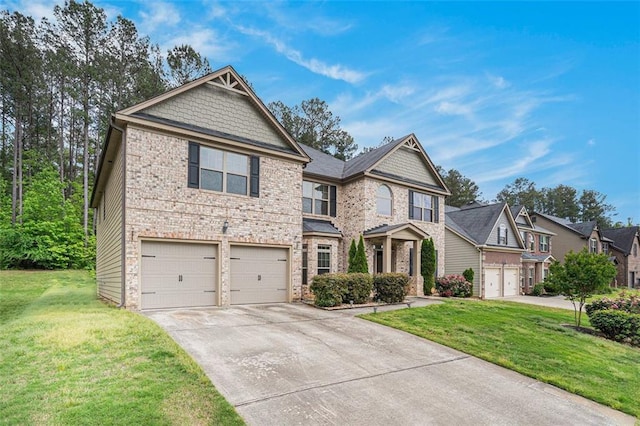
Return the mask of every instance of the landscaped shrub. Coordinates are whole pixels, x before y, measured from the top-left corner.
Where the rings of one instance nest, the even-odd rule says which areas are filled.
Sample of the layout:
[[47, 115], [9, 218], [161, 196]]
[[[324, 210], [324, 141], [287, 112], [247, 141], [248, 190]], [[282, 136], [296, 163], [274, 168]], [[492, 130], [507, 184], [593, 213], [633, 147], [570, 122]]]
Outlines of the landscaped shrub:
[[385, 273], [383, 274], [378, 274], [373, 277], [374, 295], [374, 300], [389, 303], [397, 303], [403, 301], [408, 292], [408, 285], [409, 279], [408, 275], [400, 273]]
[[423, 279], [423, 291], [425, 295], [431, 295], [434, 286], [436, 267], [436, 255], [434, 241], [430, 238], [422, 241], [421, 246], [421, 270], [420, 272]]
[[473, 283], [474, 279], [474, 272], [472, 268], [469, 268], [464, 271], [463, 272], [463, 276], [468, 282]]
[[452, 274], [437, 278], [436, 282], [436, 289], [441, 297], [470, 297], [472, 294], [472, 283], [466, 280], [464, 276], [456, 274]]
[[634, 346], [640, 346], [640, 315], [626, 312], [627, 311], [605, 309], [592, 312], [589, 316], [591, 325], [603, 333], [609, 339], [630, 344]]
[[341, 274], [340, 278], [345, 280], [347, 292], [343, 297], [343, 303], [350, 303], [352, 302], [358, 304], [366, 303], [371, 295], [373, 288], [373, 277], [367, 273], [350, 273], [348, 274]]
[[538, 283], [534, 285], [534, 286], [531, 293], [534, 296], [541, 296], [545, 294], [546, 294], [545, 287], [544, 283]]
[[553, 282], [552, 282], [545, 280], [543, 283], [545, 294], [554, 295], [555, 295], [559, 294], [560, 290], [558, 286]]
[[348, 291], [346, 281], [344, 278], [340, 278], [342, 274], [322, 274], [314, 277], [310, 288], [315, 297], [315, 305], [322, 307], [331, 307], [339, 305], [342, 303], [344, 295], [346, 295]]
[[632, 294], [626, 294], [623, 290], [617, 298], [609, 298], [607, 297], [595, 300], [592, 302], [585, 305], [585, 311], [590, 318], [593, 312], [604, 310], [617, 310], [636, 314], [640, 314], [640, 298]]

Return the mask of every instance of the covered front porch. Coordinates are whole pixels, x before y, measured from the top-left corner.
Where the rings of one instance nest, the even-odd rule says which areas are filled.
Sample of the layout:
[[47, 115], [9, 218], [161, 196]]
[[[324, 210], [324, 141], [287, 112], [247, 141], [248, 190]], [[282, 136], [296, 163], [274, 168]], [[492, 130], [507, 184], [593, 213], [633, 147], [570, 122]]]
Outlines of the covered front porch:
[[383, 273], [394, 272], [405, 273], [410, 276], [410, 284], [409, 295], [424, 296], [423, 285], [423, 279], [420, 273], [421, 269], [421, 249], [422, 241], [430, 236], [411, 222], [393, 225], [383, 225], [367, 230], [363, 234], [369, 259], [369, 263], [372, 267], [372, 273]]

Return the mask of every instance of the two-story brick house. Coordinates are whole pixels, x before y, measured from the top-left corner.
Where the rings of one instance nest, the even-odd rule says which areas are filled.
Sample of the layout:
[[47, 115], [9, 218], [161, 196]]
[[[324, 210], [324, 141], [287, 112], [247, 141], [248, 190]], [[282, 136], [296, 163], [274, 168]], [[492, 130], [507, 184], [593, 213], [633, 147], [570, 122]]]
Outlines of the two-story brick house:
[[414, 135], [408, 135], [345, 162], [307, 146], [301, 145], [311, 161], [303, 170], [302, 208], [304, 229], [303, 236], [303, 284], [305, 291], [313, 276], [319, 273], [343, 271], [347, 270], [348, 250], [351, 242], [363, 235], [370, 273], [401, 272], [411, 275], [411, 294], [422, 294], [422, 278], [420, 274], [420, 247], [423, 239], [432, 238], [437, 251], [437, 268], [444, 271], [444, 211], [444, 197], [449, 194], [445, 184], [428, 156]]
[[[97, 254], [96, 275], [99, 295], [129, 309], [223, 305], [249, 303], [285, 302], [302, 299], [303, 279], [309, 280], [315, 273], [345, 270], [348, 244], [361, 233], [366, 237], [371, 262], [381, 250], [383, 266], [374, 270], [416, 272], [416, 257], [409, 269], [410, 255], [416, 253], [417, 241], [432, 235], [440, 251], [444, 251], [442, 213], [437, 211], [448, 191], [413, 135], [346, 163], [330, 161], [307, 147], [301, 147], [286, 131], [232, 67], [227, 67], [113, 115], [102, 151], [91, 200], [96, 216]], [[405, 170], [396, 164], [411, 155], [415, 157]], [[390, 210], [378, 210], [378, 204], [392, 201]], [[392, 193], [381, 197], [385, 187]], [[420, 220], [430, 215], [431, 221]]]
[[543, 281], [549, 275], [549, 267], [555, 259], [552, 255], [552, 238], [554, 233], [534, 224], [524, 206], [512, 206], [510, 209], [515, 221], [522, 240], [524, 242], [526, 251], [522, 255], [522, 266], [520, 276], [520, 285], [522, 293], [527, 294], [531, 292], [535, 284]]

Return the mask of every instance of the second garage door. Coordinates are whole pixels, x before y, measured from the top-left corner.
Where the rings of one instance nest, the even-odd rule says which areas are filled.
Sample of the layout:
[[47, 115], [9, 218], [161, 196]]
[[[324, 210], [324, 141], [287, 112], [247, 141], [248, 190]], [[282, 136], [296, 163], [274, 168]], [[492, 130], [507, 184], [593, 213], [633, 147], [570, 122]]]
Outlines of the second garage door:
[[237, 304], [288, 302], [289, 249], [285, 248], [259, 247], [253, 246], [231, 246], [231, 252], [230, 273], [231, 277], [230, 290], [230, 304]]
[[489, 298], [500, 297], [501, 293], [501, 282], [500, 278], [501, 272], [500, 268], [485, 268], [485, 276], [484, 297]]
[[514, 296], [518, 295], [518, 269], [514, 268], [505, 268], [504, 271], [504, 296]]

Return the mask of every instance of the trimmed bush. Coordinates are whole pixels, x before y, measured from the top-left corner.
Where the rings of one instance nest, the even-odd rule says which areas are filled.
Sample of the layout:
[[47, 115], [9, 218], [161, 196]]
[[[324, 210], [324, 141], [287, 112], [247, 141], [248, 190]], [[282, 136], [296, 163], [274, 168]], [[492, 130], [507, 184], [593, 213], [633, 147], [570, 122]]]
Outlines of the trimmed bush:
[[341, 304], [348, 291], [346, 281], [341, 276], [345, 274], [324, 274], [314, 276], [310, 289], [313, 293], [315, 297], [315, 305], [322, 307], [333, 307]]
[[466, 281], [473, 283], [474, 279], [474, 272], [472, 268], [467, 268], [462, 274]]
[[545, 287], [544, 283], [536, 283], [533, 288], [531, 294], [534, 296], [541, 296], [546, 294]]
[[431, 295], [435, 280], [436, 264], [436, 257], [435, 248], [433, 240], [430, 238], [422, 241], [421, 246], [421, 274], [423, 278], [423, 291], [425, 295]]
[[590, 318], [592, 313], [601, 310], [617, 310], [635, 314], [640, 314], [640, 298], [634, 295], [626, 295], [623, 291], [619, 297], [614, 299], [605, 297], [605, 298], [595, 300], [592, 302], [585, 305], [585, 311]]
[[373, 288], [373, 277], [367, 273], [351, 273], [347, 274], [339, 274], [341, 279], [345, 279], [345, 284], [348, 292], [343, 297], [343, 303], [349, 303], [352, 301], [356, 304], [366, 303], [370, 298]]
[[403, 301], [408, 292], [408, 288], [409, 278], [407, 274], [399, 273], [385, 273], [383, 274], [377, 274], [373, 277], [374, 297], [375, 300], [387, 303], [398, 303]]
[[634, 346], [640, 346], [640, 315], [618, 310], [612, 310], [606, 309], [592, 312], [589, 316], [591, 325], [600, 331], [609, 339], [630, 344]]
[[440, 296], [445, 297], [470, 297], [472, 294], [472, 283], [467, 281], [464, 276], [456, 274], [452, 274], [437, 278], [435, 286]]
[[556, 284], [549, 281], [545, 281], [543, 282], [545, 293], [545, 294], [556, 295], [560, 293], [560, 290]]

